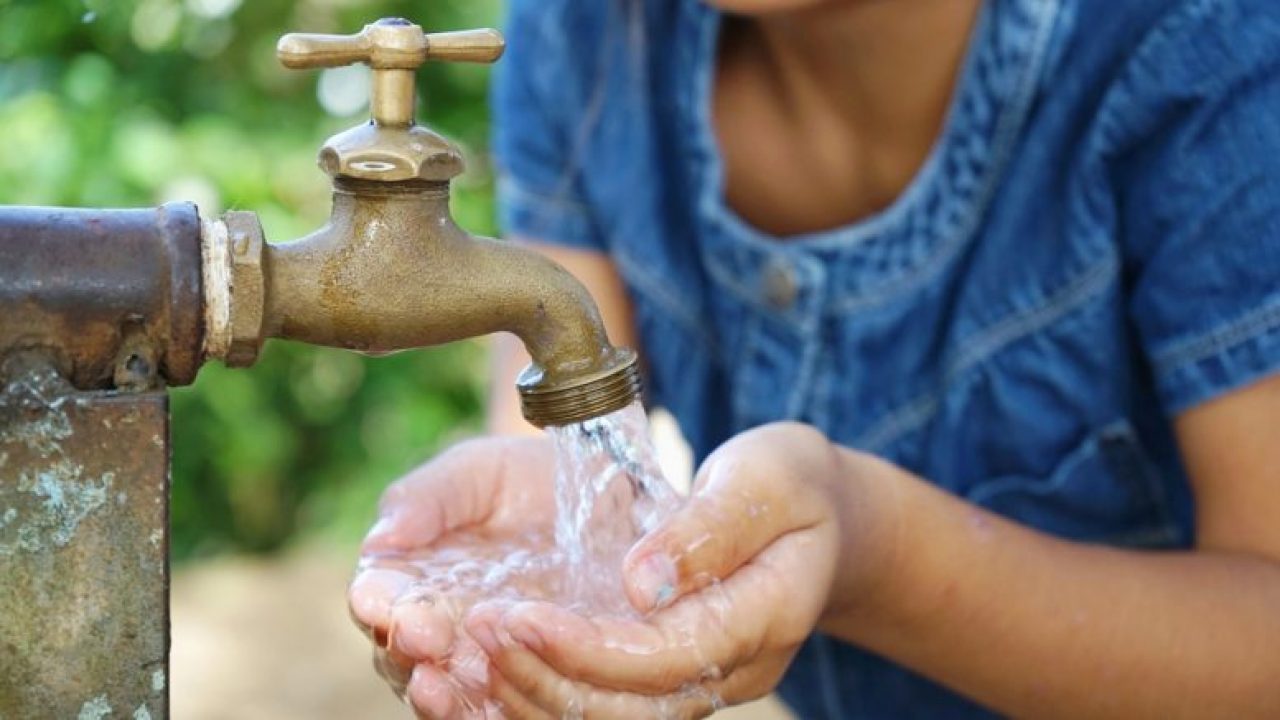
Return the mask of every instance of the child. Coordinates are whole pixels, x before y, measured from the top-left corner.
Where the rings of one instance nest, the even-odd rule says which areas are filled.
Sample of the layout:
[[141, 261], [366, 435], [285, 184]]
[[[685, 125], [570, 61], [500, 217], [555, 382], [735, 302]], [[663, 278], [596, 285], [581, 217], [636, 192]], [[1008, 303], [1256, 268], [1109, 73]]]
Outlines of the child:
[[[778, 690], [802, 718], [1137, 717], [1280, 717], [1280, 3], [1258, 0], [514, 0], [495, 102], [502, 216], [508, 236], [543, 247], [593, 290], [617, 343], [639, 347], [648, 365], [648, 399], [673, 411], [702, 464], [693, 501], [627, 555], [627, 593], [647, 622], [607, 624], [539, 605], [469, 617], [467, 628], [488, 654], [490, 692], [510, 717], [642, 717], [653, 712], [646, 698], [700, 686], [675, 713], [696, 718], [712, 711], [711, 691], [730, 704]], [[464, 445], [399, 483], [367, 548], [413, 547], [517, 504], [545, 522], [530, 494], [550, 462], [543, 440], [498, 438]], [[437, 668], [440, 640], [402, 623], [388, 640], [416, 707], [429, 717], [456, 715]], [[522, 360], [510, 345], [500, 348], [494, 428], [516, 427], [511, 377]], [[355, 590], [356, 615], [386, 637], [390, 611]], [[727, 616], [713, 617], [706, 577], [719, 578]], [[694, 626], [699, 654], [674, 641], [671, 628]]]

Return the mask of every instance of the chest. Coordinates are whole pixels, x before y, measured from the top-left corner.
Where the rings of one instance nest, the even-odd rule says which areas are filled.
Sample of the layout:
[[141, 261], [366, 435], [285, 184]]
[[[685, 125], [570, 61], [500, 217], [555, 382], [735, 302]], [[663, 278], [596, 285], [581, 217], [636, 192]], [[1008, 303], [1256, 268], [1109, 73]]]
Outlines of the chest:
[[900, 127], [889, 133], [870, 131], [837, 110], [845, 90], [840, 77], [832, 77], [806, 99], [771, 72], [769, 60], [761, 55], [762, 41], [739, 21], [727, 21], [720, 35], [708, 98], [696, 100], [710, 105], [709, 131], [715, 139], [724, 177], [723, 203], [747, 223], [775, 237], [783, 238], [823, 231], [857, 222], [889, 207], [908, 185], [923, 163], [940, 127], [947, 87], [941, 87], [927, 117], [914, 118], [910, 132]]
[[[1072, 537], [1108, 538], [1134, 528], [1168, 540], [1170, 510], [1156, 496], [1174, 493], [1179, 468], [1145, 452], [1160, 416], [1128, 324], [1120, 229], [1099, 179], [1104, 156], [1080, 155], [1094, 133], [1090, 103], [1058, 94], [1056, 112], [1037, 112], [1055, 5], [1008, 0], [999, 33], [991, 23], [968, 65], [946, 128], [912, 184], [889, 206], [859, 221], [780, 242], [747, 212], [773, 206], [732, 192], [733, 178], [770, 174], [772, 151], [756, 151], [713, 118], [715, 72], [689, 74], [688, 68], [708, 69], [715, 36], [703, 23], [678, 41], [651, 105], [611, 104], [601, 125], [601, 155], [618, 159], [594, 168], [588, 184], [598, 220], [634, 302], [641, 343], [648, 355], [650, 398], [673, 411], [700, 457], [745, 427], [788, 418], [813, 423], [839, 442], [881, 454], [950, 490]], [[802, 190], [775, 189], [772, 198], [799, 198], [820, 181], [789, 175]], [[827, 165], [793, 163], [807, 173], [848, 164]], [[840, 203], [857, 194], [841, 188]]]

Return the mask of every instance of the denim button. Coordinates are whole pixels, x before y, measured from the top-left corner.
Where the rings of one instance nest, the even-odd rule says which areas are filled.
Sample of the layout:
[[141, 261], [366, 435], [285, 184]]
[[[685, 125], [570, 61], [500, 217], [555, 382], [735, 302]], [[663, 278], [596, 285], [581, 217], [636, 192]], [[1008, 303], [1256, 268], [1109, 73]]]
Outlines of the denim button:
[[764, 271], [763, 282], [764, 297], [769, 304], [776, 309], [783, 310], [790, 308], [794, 303], [798, 294], [798, 286], [795, 271], [790, 264], [780, 260], [775, 260], [768, 265]]

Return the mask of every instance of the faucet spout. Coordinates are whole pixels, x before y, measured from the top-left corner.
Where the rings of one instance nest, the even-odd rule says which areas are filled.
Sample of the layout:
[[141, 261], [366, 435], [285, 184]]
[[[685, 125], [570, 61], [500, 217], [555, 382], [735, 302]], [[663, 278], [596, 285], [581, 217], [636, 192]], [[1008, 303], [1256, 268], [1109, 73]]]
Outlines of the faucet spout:
[[598, 310], [586, 289], [563, 268], [525, 248], [467, 234], [454, 223], [448, 208], [448, 182], [464, 169], [460, 150], [445, 138], [413, 122], [415, 103], [412, 72], [428, 60], [491, 62], [500, 57], [505, 42], [495, 30], [428, 33], [407, 20], [386, 17], [352, 36], [292, 34], [282, 37], [276, 54], [290, 68], [335, 67], [362, 61], [373, 70], [372, 120], [329, 138], [320, 151], [319, 164], [333, 180], [334, 196], [330, 221], [314, 233], [284, 245], [265, 245], [257, 219], [249, 213], [232, 213], [205, 226], [201, 241], [206, 278], [205, 354], [237, 365], [252, 364], [264, 337], [279, 337], [373, 353], [416, 348], [502, 331], [513, 332], [524, 342], [534, 362], [517, 379], [525, 417], [538, 426], [571, 424], [620, 409], [640, 396], [635, 353], [610, 346]]
[[534, 361], [518, 379], [526, 417], [536, 425], [561, 425], [606, 413], [630, 403], [639, 394], [635, 353], [609, 344], [598, 310], [588, 291], [565, 269], [533, 251], [517, 245], [470, 235], [458, 227], [449, 214], [447, 182], [378, 182], [340, 178], [335, 181], [333, 210], [329, 222], [316, 232], [289, 243], [265, 246], [262, 267], [264, 291], [263, 335], [377, 354], [434, 345], [497, 332], [512, 332], [522, 340]]

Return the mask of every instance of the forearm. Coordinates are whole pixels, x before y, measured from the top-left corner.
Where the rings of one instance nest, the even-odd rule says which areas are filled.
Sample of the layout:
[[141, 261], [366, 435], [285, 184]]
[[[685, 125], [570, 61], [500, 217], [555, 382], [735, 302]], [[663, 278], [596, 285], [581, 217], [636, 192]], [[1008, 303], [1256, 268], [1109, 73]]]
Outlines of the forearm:
[[[852, 473], [887, 475], [835, 483], [836, 488], [860, 488], [858, 498], [845, 498], [850, 507], [842, 576], [854, 579], [838, 590], [822, 629], [886, 656], [1009, 714], [1038, 717], [1280, 717], [1280, 563], [1242, 554], [1198, 552], [1161, 553], [1129, 551], [1060, 541], [1003, 519], [945, 493], [901, 471], [846, 451], [842, 463]], [[865, 514], [882, 511], [898, 519], [890, 533], [879, 527], [879, 541], [864, 536], [878, 522]]]

